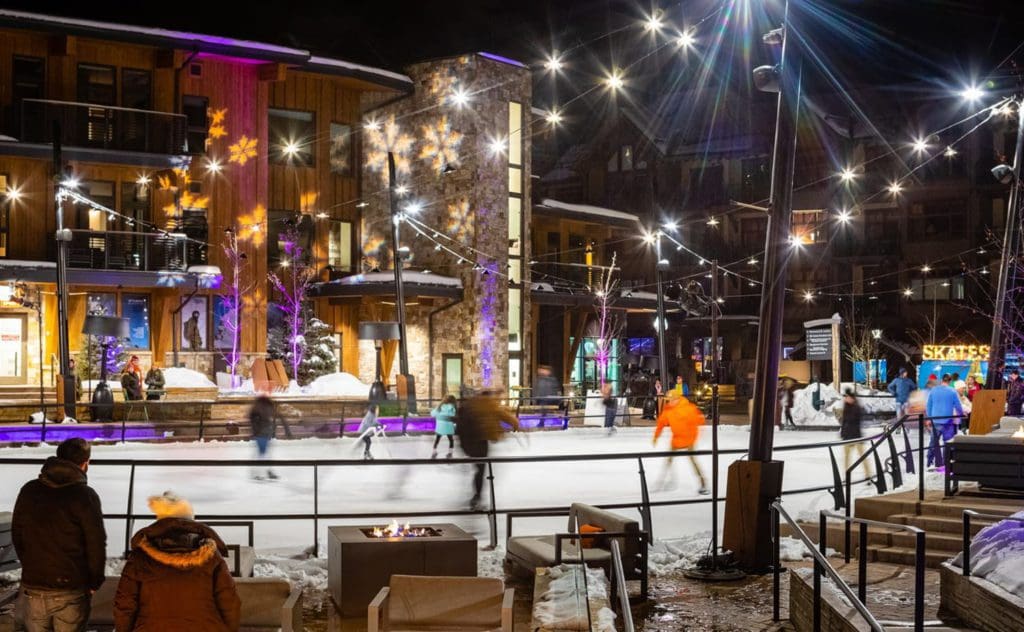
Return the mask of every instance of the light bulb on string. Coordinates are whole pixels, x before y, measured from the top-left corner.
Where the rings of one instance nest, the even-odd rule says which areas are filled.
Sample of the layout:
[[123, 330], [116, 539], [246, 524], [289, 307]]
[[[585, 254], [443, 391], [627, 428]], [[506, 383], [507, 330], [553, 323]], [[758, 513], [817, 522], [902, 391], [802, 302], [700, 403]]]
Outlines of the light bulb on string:
[[803, 294], [803, 300], [806, 302], [812, 302], [814, 298], [814, 293], [808, 290], [804, 290], [806, 291]]
[[557, 54], [553, 53], [544, 61], [544, 68], [551, 72], [557, 72], [563, 68], [563, 63]]
[[558, 110], [554, 108], [545, 113], [545, 120], [549, 125], [556, 126], [560, 124], [562, 120], [562, 115]]
[[925, 139], [921, 138], [916, 138], [913, 142], [912, 146], [915, 153], [921, 155], [928, 151], [928, 145]]
[[613, 92], [617, 92], [623, 88], [624, 82], [621, 71], [615, 68], [604, 80], [604, 83], [607, 88]]
[[720, 223], [718, 219], [714, 216], [713, 215], [705, 222], [709, 226], [718, 226]]
[[955, 157], [958, 153], [952, 146], [948, 146], [945, 150], [943, 155], [947, 158], [951, 158]]
[[888, 188], [888, 192], [894, 196], [899, 195], [903, 190], [903, 188], [899, 181], [895, 181], [890, 184]]
[[216, 174], [220, 172], [222, 168], [220, 162], [215, 158], [211, 158], [213, 157], [207, 159], [205, 167], [209, 173]]
[[363, 126], [365, 130], [370, 131], [378, 131], [380, 128], [380, 124], [378, 120], [374, 119], [370, 119]]
[[853, 181], [856, 176], [856, 174], [853, 169], [847, 167], [842, 170], [839, 175], [843, 183], [849, 183]]
[[661, 10], [656, 8], [651, 15], [647, 17], [644, 23], [645, 30], [649, 32], [660, 32], [664, 25], [661, 15]]
[[19, 188], [12, 186], [8, 186], [6, 193], [6, 197], [8, 201], [12, 202], [16, 202], [21, 199], [22, 194]]
[[846, 209], [842, 209], [838, 212], [837, 216], [837, 220], [844, 224], [849, 222], [851, 218], [851, 214]]
[[456, 86], [452, 91], [452, 92], [449, 96], [449, 102], [451, 103], [460, 109], [466, 106], [470, 99], [470, 95], [465, 89], [460, 86]]
[[904, 296], [909, 297], [913, 296], [914, 292], [911, 288], [905, 288], [903, 291]]
[[695, 43], [695, 38], [691, 30], [680, 32], [676, 39], [676, 44], [681, 49], [689, 49], [693, 47]]
[[503, 137], [498, 137], [490, 140], [489, 143], [489, 148], [492, 155], [504, 154], [506, 150], [507, 146], [507, 140]]
[[984, 97], [985, 93], [983, 89], [976, 85], [970, 85], [961, 91], [960, 94], [961, 98], [970, 103], [976, 102]]

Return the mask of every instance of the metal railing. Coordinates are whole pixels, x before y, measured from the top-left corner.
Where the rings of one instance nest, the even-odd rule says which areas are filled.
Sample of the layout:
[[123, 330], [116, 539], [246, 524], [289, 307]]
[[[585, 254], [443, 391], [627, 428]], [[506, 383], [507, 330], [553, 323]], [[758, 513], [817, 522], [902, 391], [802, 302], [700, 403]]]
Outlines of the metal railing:
[[[821, 578], [823, 573], [831, 579], [836, 587], [850, 602], [874, 632], [884, 632], [884, 627], [871, 613], [866, 606], [862, 597], [854, 593], [848, 584], [829, 563], [825, 555], [826, 543], [825, 511], [821, 513], [820, 523], [819, 546], [815, 545], [795, 520], [786, 512], [779, 500], [771, 504], [772, 518], [773, 562], [773, 621], [777, 622], [781, 620], [780, 609], [780, 518], [784, 518], [789, 526], [811, 554], [814, 561], [813, 568], [813, 630], [822, 630], [821, 617]], [[859, 588], [862, 593], [863, 581]], [[844, 520], [843, 516], [835, 516]], [[919, 596], [923, 599], [923, 591]]]
[[207, 263], [204, 251], [196, 253], [194, 248], [190, 248], [187, 240], [179, 238], [172, 234], [166, 235], [132, 231], [98, 231], [73, 229], [68, 265], [75, 268], [151, 271], [167, 271], [184, 272], [192, 265], [203, 265]]
[[999, 520], [997, 521], [1009, 520], [1017, 522], [1024, 525], [1024, 518], [1016, 518], [1012, 516], [1005, 516], [994, 514], [983, 513], [972, 510], [963, 510], [962, 559], [962, 575], [965, 577], [971, 577], [971, 551], [970, 547], [972, 538], [971, 529], [971, 522], [972, 518], [987, 520]]
[[21, 103], [21, 142], [48, 144], [54, 142], [54, 122], [59, 123], [62, 144], [68, 147], [90, 147], [111, 150], [119, 150], [178, 155], [186, 154], [186, 116], [179, 114], [76, 102], [39, 99], [24, 99]]
[[613, 589], [612, 594], [617, 593], [619, 600], [619, 607], [623, 622], [623, 632], [634, 632], [634, 627], [627, 589], [620, 549], [618, 541], [612, 539], [611, 547], [612, 577], [609, 579]]

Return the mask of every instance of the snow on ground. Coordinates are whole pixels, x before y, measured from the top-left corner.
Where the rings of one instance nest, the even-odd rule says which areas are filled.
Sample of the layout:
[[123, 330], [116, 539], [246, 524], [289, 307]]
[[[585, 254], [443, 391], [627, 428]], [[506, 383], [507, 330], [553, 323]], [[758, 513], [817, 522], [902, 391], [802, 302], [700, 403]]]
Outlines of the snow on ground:
[[[971, 545], [971, 575], [986, 579], [1018, 597], [1024, 595], [1024, 523], [1013, 520], [1003, 520], [981, 530], [973, 537]], [[952, 560], [952, 564], [962, 568], [962, 553], [958, 553]], [[1024, 510], [1013, 515], [1014, 518], [1024, 519]]]
[[197, 371], [185, 368], [171, 367], [163, 370], [165, 381], [165, 388], [216, 388], [216, 384], [210, 380], [206, 375]]
[[[807, 387], [794, 391], [794, 405], [792, 411], [792, 416], [795, 424], [803, 426], [838, 426], [843, 406], [842, 393], [854, 389], [858, 396], [858, 403], [867, 415], [883, 413], [895, 413], [897, 409], [895, 399], [887, 392], [874, 390], [850, 383], [841, 383], [842, 392], [838, 391], [830, 384], [811, 383]], [[815, 410], [812, 399], [819, 390], [820, 385], [820, 410]]]
[[[339, 372], [323, 375], [306, 386], [299, 386], [295, 380], [291, 380], [287, 389], [282, 395], [293, 396], [348, 397], [366, 399], [369, 394], [370, 385], [362, 382], [355, 376], [349, 373]], [[255, 390], [252, 379], [245, 379], [236, 389], [221, 389], [219, 393], [223, 396], [250, 396], [254, 394]]]

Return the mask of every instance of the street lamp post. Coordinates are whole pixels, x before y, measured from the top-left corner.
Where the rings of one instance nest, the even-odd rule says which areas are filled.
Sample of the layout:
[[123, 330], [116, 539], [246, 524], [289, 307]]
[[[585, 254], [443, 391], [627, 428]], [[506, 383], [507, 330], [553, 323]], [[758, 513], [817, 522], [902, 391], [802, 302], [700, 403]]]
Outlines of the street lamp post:
[[[71, 231], [64, 228], [64, 178], [60, 140], [61, 136], [60, 123], [53, 121], [53, 168], [56, 191], [56, 226], [55, 237], [57, 244], [56, 274], [59, 371], [61, 376], [65, 416], [74, 418], [76, 413], [74, 401], [75, 379], [70, 374], [70, 352], [68, 328], [68, 307], [69, 297], [67, 279], [68, 244], [72, 237]], [[70, 403], [68, 399], [68, 393], [72, 393]]]
[[781, 44], [782, 52], [778, 67], [754, 69], [754, 78], [759, 87], [767, 91], [778, 90], [778, 99], [768, 224], [763, 270], [763, 281], [756, 357], [754, 394], [748, 460], [734, 462], [729, 469], [728, 486], [723, 541], [726, 547], [733, 551], [740, 566], [748, 570], [762, 570], [770, 567], [772, 558], [770, 515], [770, 505], [781, 494], [783, 462], [772, 460], [773, 441], [785, 294], [786, 254], [784, 250], [791, 231], [792, 200], [801, 81], [801, 64], [795, 40], [789, 37], [791, 26], [788, 0], [784, 9], [782, 29], [765, 35], [764, 43]]
[[656, 263], [657, 322], [658, 349], [659, 353], [659, 375], [663, 385], [663, 390], [669, 387], [665, 341], [666, 331], [666, 321], [663, 284], [663, 274], [668, 265], [668, 261], [662, 258], [662, 233], [660, 229], [655, 233]]
[[412, 377], [409, 373], [408, 361], [404, 290], [402, 272], [403, 263], [400, 252], [399, 231], [400, 218], [398, 210], [398, 197], [395, 162], [393, 152], [388, 152], [389, 199], [393, 250], [393, 271], [396, 290], [396, 308], [399, 333], [399, 356], [400, 380], [405, 380], [407, 404], [404, 408], [403, 421], [403, 435], [406, 429], [405, 424], [409, 409], [415, 405], [415, 391]]

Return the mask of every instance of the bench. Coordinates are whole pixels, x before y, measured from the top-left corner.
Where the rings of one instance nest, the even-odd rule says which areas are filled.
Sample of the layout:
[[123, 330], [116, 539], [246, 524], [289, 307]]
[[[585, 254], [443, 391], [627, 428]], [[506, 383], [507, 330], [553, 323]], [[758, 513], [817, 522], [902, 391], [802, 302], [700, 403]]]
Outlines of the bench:
[[[300, 632], [304, 629], [302, 621], [302, 588], [293, 588], [288, 581], [276, 578], [235, 578], [236, 589], [241, 600], [241, 630], [246, 631], [279, 630], [283, 632]], [[101, 587], [93, 596], [88, 628], [99, 630], [114, 630], [113, 604], [120, 577], [107, 577]]]
[[18, 559], [13, 545], [11, 528], [12, 520], [12, 512], [0, 512], [0, 572], [12, 570], [20, 568], [20, 563]]
[[581, 563], [581, 550], [575, 541], [580, 540], [579, 529], [583, 524], [598, 527], [604, 531], [587, 537], [593, 538], [593, 547], [582, 549], [583, 560], [589, 565], [603, 568], [607, 576], [611, 577], [611, 540], [617, 540], [622, 551], [623, 573], [625, 580], [639, 580], [641, 597], [645, 599], [648, 591], [647, 559], [648, 545], [648, 534], [642, 530], [636, 520], [585, 503], [573, 503], [569, 509], [568, 532], [537, 536], [512, 536], [512, 522], [514, 517], [530, 517], [558, 515], [549, 513], [539, 513], [510, 512], [507, 516], [506, 564], [533, 576], [536, 568], [556, 566], [565, 563]]
[[945, 496], [950, 496], [958, 492], [960, 481], [973, 481], [984, 487], [1024, 491], [1024, 442], [1011, 436], [1015, 428], [1010, 428], [1011, 424], [1000, 424], [1005, 426], [986, 435], [959, 435], [946, 444]]
[[396, 574], [391, 576], [388, 586], [382, 587], [367, 608], [368, 632], [385, 632], [389, 630], [400, 630], [404, 632], [434, 631], [461, 632], [513, 632], [513, 589], [506, 589], [501, 579], [457, 576], [417, 576]]

